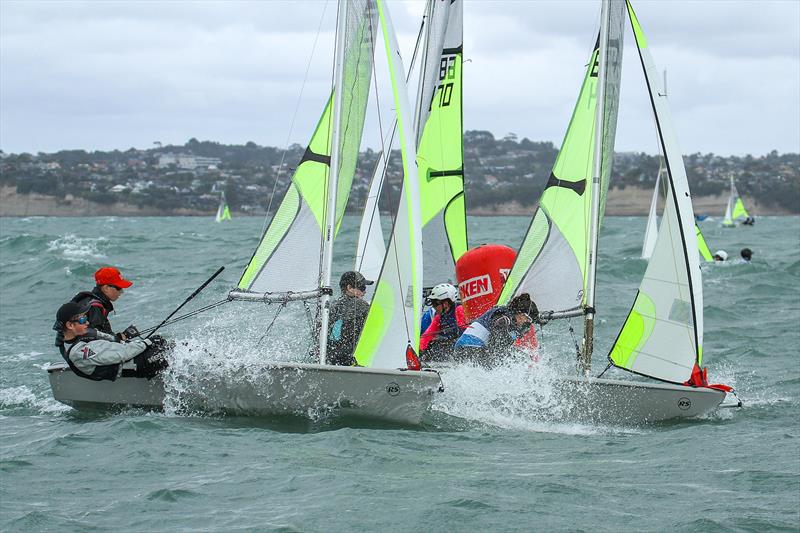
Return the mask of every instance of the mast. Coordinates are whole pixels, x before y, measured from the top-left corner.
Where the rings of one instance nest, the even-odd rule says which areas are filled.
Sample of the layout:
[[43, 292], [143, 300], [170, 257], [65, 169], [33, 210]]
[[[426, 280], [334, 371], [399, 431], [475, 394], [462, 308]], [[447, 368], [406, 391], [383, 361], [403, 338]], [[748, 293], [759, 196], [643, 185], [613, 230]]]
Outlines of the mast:
[[344, 49], [347, 11], [346, 0], [340, 0], [337, 16], [336, 44], [334, 65], [334, 102], [331, 141], [331, 153], [330, 168], [327, 191], [327, 204], [325, 214], [325, 226], [322, 244], [322, 266], [320, 274], [320, 285], [322, 289], [319, 302], [320, 315], [319, 326], [319, 363], [324, 365], [326, 360], [328, 327], [330, 310], [331, 288], [331, 275], [333, 255], [333, 241], [335, 233], [339, 161], [340, 157], [339, 148], [340, 129], [339, 125], [341, 118], [343, 73], [344, 69]]
[[[429, 0], [427, 0], [423, 20], [422, 50], [421, 65], [418, 82], [417, 96], [413, 121], [413, 129], [415, 137], [415, 147], [419, 144], [421, 133], [419, 130], [423, 104], [422, 100], [423, 88], [425, 80], [425, 70], [427, 65], [428, 55], [428, 48], [427, 43], [430, 37], [432, 16], [433, 12], [433, 3]], [[413, 58], [409, 69], [409, 76], [413, 67]]]
[[602, 0], [600, 34], [598, 81], [597, 85], [593, 167], [591, 189], [592, 199], [589, 222], [589, 234], [587, 256], [587, 278], [584, 311], [585, 315], [584, 327], [583, 348], [578, 366], [579, 372], [587, 376], [591, 368], [591, 360], [593, 348], [593, 340], [595, 308], [595, 290], [600, 204], [600, 181], [602, 174], [603, 151], [602, 147], [604, 126], [605, 104], [605, 90], [607, 45], [610, 10], [609, 0]]

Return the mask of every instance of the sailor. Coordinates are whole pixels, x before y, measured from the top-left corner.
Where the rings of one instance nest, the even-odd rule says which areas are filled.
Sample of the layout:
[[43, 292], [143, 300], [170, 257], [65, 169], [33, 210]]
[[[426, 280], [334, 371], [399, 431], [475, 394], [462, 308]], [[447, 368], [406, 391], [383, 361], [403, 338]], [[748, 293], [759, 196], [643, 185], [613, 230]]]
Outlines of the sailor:
[[98, 331], [90, 327], [88, 315], [91, 306], [87, 303], [68, 302], [58, 309], [54, 328], [61, 332], [57, 342], [61, 355], [75, 374], [81, 377], [96, 381], [109, 380], [114, 381], [122, 374], [123, 364], [131, 360], [135, 363], [132, 376], [151, 378], [168, 366], [164, 354], [170, 347], [162, 337], [154, 336], [149, 339], [135, 339], [124, 342], [117, 342], [113, 336]]
[[[133, 283], [123, 278], [119, 270], [113, 267], [101, 267], [94, 274], [96, 285], [91, 291], [82, 291], [72, 298], [72, 302], [90, 305], [87, 315], [89, 319], [89, 327], [114, 336], [108, 316], [115, 309], [113, 304], [123, 293], [124, 289], [129, 288]], [[120, 332], [118, 340], [123, 340], [130, 336]]]
[[723, 250], [717, 250], [714, 255], [713, 258], [715, 262], [723, 262], [727, 260], [728, 258], [728, 253]]
[[420, 353], [424, 361], [433, 361], [451, 358], [455, 343], [467, 327], [467, 323], [462, 306], [457, 304], [458, 294], [456, 287], [448, 283], [444, 283], [433, 287], [428, 297], [429, 304], [435, 313], [427, 329], [423, 331], [420, 340]]
[[369, 304], [363, 299], [367, 285], [372, 285], [374, 281], [366, 280], [362, 274], [356, 271], [348, 271], [341, 276], [339, 284], [341, 291], [341, 296], [332, 304], [330, 313], [327, 348], [327, 363], [333, 365], [351, 366], [356, 364], [353, 354], [369, 311]]
[[511, 353], [512, 348], [516, 348], [528, 353], [533, 360], [538, 360], [538, 344], [533, 323], [538, 319], [538, 308], [526, 292], [513, 298], [507, 306], [495, 306], [488, 310], [468, 326], [455, 345], [454, 359], [464, 361], [469, 360], [489, 365], [494, 364]]
[[744, 261], [749, 263], [751, 261], [752, 257], [752, 250], [748, 248], [743, 248], [740, 252], [741, 257]]
[[753, 226], [755, 221], [754, 217], [748, 215], [742, 223], [744, 225]]

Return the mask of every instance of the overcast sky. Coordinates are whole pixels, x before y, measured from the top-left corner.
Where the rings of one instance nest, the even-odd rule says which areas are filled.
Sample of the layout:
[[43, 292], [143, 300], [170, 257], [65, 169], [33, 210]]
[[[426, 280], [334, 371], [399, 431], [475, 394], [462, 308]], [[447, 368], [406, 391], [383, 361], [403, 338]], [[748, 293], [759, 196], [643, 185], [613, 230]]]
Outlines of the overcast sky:
[[[50, 152], [62, 149], [104, 150], [153, 147], [154, 141], [183, 145], [190, 137], [227, 143], [285, 146], [288, 141], [306, 144], [329, 91], [335, 1], [172, 1], [0, 1], [0, 149], [6, 152]], [[800, 151], [800, 0], [641, 1], [633, 3], [659, 69], [667, 69], [669, 97], [681, 147], [685, 153], [752, 154]], [[500, 137], [512, 131], [521, 137], [560, 144], [576, 98], [599, 19], [599, 0], [481, 1], [465, 2], [464, 128], [485, 129]], [[616, 150], [656, 152], [655, 134], [633, 39], [628, 27]], [[407, 61], [410, 56], [423, 8], [422, 1], [389, 2]]]

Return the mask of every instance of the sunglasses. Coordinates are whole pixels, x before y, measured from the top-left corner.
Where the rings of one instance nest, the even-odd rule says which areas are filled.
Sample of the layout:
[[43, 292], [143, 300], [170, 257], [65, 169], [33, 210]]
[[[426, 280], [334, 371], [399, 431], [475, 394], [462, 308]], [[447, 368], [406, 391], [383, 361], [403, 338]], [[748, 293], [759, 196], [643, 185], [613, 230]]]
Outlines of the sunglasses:
[[367, 287], [365, 284], [362, 284], [356, 287], [359, 291], [364, 292], [365, 292]]
[[113, 285], [108, 285], [117, 291], [120, 292], [122, 292], [124, 289], [120, 287]]
[[87, 324], [89, 320], [87, 316], [83, 315], [84, 316], [81, 316], [76, 319], [69, 320], [69, 322], [77, 323], [82, 325]]

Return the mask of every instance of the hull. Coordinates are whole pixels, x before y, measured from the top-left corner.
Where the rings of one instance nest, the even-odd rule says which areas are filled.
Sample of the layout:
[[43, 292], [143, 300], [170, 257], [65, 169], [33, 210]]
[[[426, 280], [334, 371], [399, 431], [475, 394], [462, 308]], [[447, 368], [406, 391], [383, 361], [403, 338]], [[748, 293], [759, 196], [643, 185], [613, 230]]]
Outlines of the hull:
[[[182, 387], [180, 394], [180, 406], [192, 410], [257, 416], [290, 415], [309, 417], [325, 413], [408, 424], [418, 424], [430, 406], [435, 393], [443, 390], [438, 373], [430, 371], [421, 372], [307, 364], [277, 363], [264, 366], [261, 371], [233, 382], [208, 376], [192, 380], [191, 387]], [[161, 377], [149, 379], [122, 376], [115, 381], [93, 381], [76, 376], [65, 364], [54, 364], [47, 369], [54, 397], [57, 401], [77, 408], [94, 407], [132, 406], [162, 409], [167, 398], [167, 389]]]
[[564, 418], [583, 421], [637, 425], [703, 416], [715, 411], [727, 396], [725, 392], [713, 389], [692, 387], [663, 383], [638, 382], [597, 378], [567, 377], [559, 379], [555, 385], [562, 400], [560, 404], [560, 413]]

